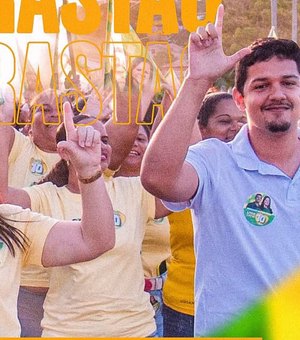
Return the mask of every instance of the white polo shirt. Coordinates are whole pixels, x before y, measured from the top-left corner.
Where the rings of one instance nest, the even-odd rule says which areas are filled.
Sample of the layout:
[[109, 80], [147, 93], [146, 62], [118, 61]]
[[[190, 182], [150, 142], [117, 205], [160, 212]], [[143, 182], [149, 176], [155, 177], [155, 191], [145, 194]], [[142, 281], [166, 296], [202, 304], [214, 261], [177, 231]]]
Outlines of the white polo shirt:
[[[205, 140], [191, 147], [186, 159], [195, 169], [199, 177], [199, 186], [196, 194], [192, 201], [180, 203], [163, 202], [171, 210], [181, 210], [187, 207], [192, 209], [195, 237], [196, 270], [195, 277], [195, 336], [207, 335], [231, 319], [255, 300], [270, 290], [300, 267], [300, 168], [292, 179], [276, 167], [259, 160], [249, 142], [247, 126], [244, 126], [233, 141], [227, 144], [216, 139]], [[265, 200], [265, 205], [254, 207], [255, 194], [261, 194], [261, 205]]]

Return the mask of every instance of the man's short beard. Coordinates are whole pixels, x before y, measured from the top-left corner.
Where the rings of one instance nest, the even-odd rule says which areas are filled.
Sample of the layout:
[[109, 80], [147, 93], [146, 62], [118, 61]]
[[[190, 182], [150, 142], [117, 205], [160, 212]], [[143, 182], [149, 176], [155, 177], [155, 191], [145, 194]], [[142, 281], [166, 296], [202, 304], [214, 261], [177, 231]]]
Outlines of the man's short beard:
[[291, 123], [289, 122], [277, 123], [273, 122], [269, 122], [266, 124], [266, 128], [271, 132], [276, 133], [280, 132], [284, 132], [288, 131], [291, 125]]

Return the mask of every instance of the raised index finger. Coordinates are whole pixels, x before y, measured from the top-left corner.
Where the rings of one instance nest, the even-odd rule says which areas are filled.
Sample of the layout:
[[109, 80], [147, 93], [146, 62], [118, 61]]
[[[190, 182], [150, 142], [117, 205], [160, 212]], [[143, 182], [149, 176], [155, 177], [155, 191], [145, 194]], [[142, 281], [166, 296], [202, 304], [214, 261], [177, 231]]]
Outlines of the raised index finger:
[[217, 13], [216, 16], [215, 25], [218, 35], [219, 38], [223, 37], [222, 36], [223, 21], [224, 13], [224, 8], [223, 4], [220, 4], [218, 7]]
[[66, 132], [66, 136], [67, 140], [73, 139], [73, 138], [76, 134], [76, 129], [74, 125], [73, 118], [73, 112], [71, 106], [69, 102], [65, 102], [63, 106], [64, 116], [64, 124]]

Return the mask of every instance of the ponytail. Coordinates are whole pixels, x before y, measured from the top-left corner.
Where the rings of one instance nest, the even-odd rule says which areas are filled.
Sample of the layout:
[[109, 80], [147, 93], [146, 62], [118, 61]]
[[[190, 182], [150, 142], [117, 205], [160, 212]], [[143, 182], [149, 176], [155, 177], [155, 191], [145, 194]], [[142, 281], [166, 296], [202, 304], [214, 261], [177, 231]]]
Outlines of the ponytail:
[[7, 223], [5, 219], [0, 215], [0, 240], [1, 240], [5, 243], [9, 250], [12, 255], [15, 256], [15, 247], [16, 247], [22, 251], [26, 251], [25, 250], [29, 244], [29, 240], [23, 232]]

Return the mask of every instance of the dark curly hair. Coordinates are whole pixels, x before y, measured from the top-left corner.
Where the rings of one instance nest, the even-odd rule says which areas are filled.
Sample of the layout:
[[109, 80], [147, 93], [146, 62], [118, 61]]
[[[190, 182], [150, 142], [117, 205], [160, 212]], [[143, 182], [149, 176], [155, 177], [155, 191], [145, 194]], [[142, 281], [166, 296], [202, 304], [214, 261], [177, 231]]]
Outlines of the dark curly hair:
[[247, 75], [248, 68], [257, 63], [270, 60], [271, 58], [276, 57], [283, 60], [286, 59], [295, 61], [297, 65], [298, 72], [300, 73], [300, 50], [298, 45], [294, 41], [285, 39], [264, 38], [256, 40], [250, 47], [252, 51], [251, 53], [242, 58], [236, 67], [235, 76], [235, 85], [238, 91], [244, 96], [244, 86], [247, 79], [248, 73]]

